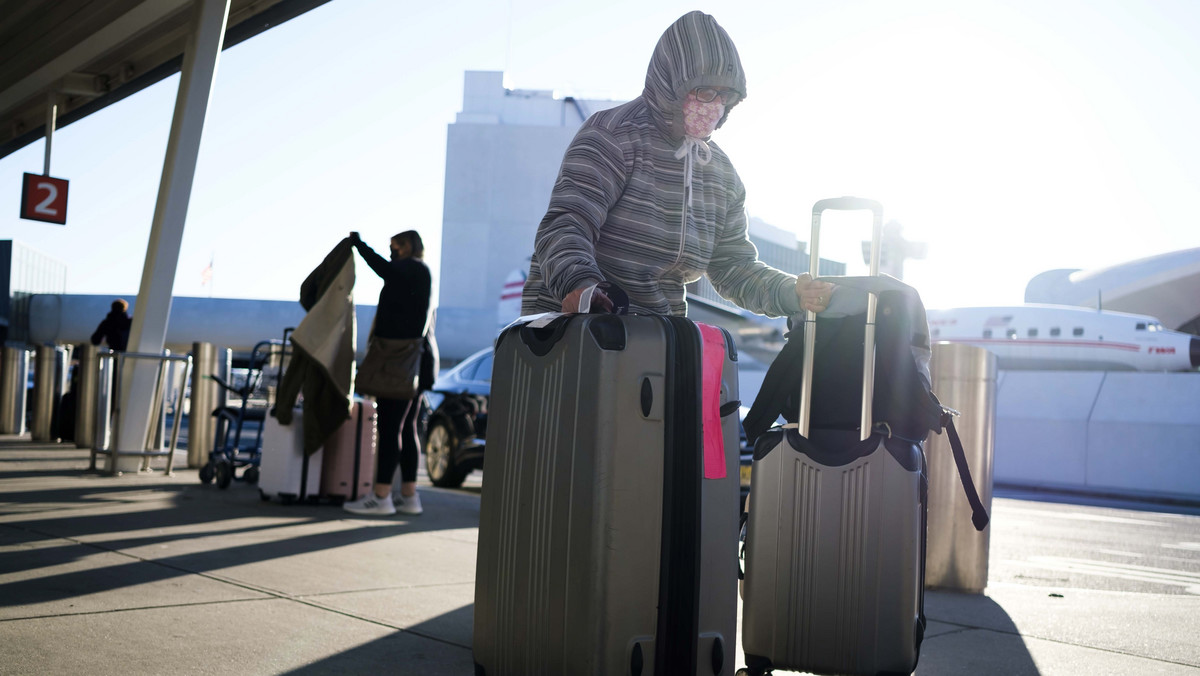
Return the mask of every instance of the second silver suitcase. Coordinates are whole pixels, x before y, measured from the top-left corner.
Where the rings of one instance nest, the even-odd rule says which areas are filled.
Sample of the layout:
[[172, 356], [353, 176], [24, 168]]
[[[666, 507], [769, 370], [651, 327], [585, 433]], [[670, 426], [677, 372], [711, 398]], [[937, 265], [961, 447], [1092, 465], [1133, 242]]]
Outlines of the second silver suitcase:
[[[851, 348], [851, 368], [835, 372], [822, 383], [836, 382], [842, 391], [862, 389], [861, 399], [852, 393], [848, 419], [839, 420], [834, 429], [809, 429], [814, 400], [829, 408], [830, 390], [813, 391], [816, 316], [809, 312], [805, 321], [803, 370], [797, 427], [765, 433], [756, 444], [745, 537], [742, 642], [749, 673], [758, 676], [774, 668], [821, 673], [852, 674], [911, 673], [915, 667], [924, 630], [923, 591], [927, 478], [921, 441], [897, 438], [872, 415], [875, 369], [875, 319], [878, 299], [872, 293], [866, 303], [865, 322], [858, 320], [856, 338], [841, 341], [862, 346]], [[811, 253], [815, 278], [821, 212], [827, 209], [870, 209], [875, 214], [871, 274], [877, 274], [882, 211], [877, 203], [853, 198], [821, 201], [814, 208]], [[861, 349], [861, 369], [855, 367], [853, 349]], [[852, 409], [861, 400], [861, 415]]]

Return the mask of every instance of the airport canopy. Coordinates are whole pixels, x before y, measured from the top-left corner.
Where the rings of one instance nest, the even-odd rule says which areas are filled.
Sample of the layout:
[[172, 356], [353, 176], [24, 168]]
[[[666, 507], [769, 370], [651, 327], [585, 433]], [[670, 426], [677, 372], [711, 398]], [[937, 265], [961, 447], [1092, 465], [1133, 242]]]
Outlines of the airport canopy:
[[[48, 104], [53, 99], [58, 105], [56, 128], [61, 128], [181, 71], [192, 0], [0, 0], [0, 159], [44, 137]], [[231, 0], [223, 47], [228, 48], [325, 3], [329, 0]]]
[[122, 365], [115, 444], [107, 452], [108, 472], [136, 471], [150, 452], [159, 368], [166, 337], [174, 280], [203, 128], [221, 51], [328, 1], [322, 0], [0, 0], [0, 159], [43, 137], [48, 161], [53, 149], [47, 131], [67, 125], [180, 71], [181, 75], [150, 236], [126, 354], [131, 359]]

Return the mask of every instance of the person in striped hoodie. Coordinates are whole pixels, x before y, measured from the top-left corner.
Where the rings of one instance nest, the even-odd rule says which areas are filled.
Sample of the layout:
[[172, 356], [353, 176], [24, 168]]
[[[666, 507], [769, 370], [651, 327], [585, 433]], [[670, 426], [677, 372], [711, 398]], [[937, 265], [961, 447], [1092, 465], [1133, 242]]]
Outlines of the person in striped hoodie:
[[[578, 311], [581, 294], [601, 282], [611, 282], [628, 293], [630, 313], [686, 316], [685, 284], [706, 275], [722, 296], [750, 311], [775, 317], [825, 309], [834, 286], [814, 280], [806, 273], [798, 278], [763, 264], [748, 237], [744, 187], [728, 156], [709, 138], [746, 96], [745, 75], [734, 43], [713, 17], [695, 10], [681, 17], [662, 34], [651, 59], [642, 95], [625, 104], [590, 116], [567, 148], [547, 211], [538, 228], [529, 274], [522, 293], [522, 314]], [[613, 303], [597, 288], [590, 294], [592, 306], [611, 311]]]

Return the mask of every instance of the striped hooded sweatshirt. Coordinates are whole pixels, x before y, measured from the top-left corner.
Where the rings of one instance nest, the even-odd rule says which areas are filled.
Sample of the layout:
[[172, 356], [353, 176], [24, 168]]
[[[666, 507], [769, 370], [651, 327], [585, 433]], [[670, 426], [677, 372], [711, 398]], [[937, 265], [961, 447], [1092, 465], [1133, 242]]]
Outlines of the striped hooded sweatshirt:
[[[690, 90], [703, 86], [735, 89], [745, 95], [745, 78], [734, 43], [713, 17], [694, 10], [680, 18], [664, 33], [654, 50], [642, 95], [621, 106], [594, 114], [586, 121], [566, 151], [547, 212], [539, 225], [529, 275], [522, 294], [522, 314], [561, 311], [561, 300], [572, 291], [604, 280], [614, 283], [628, 293], [631, 313], [685, 316], [685, 284], [706, 274], [719, 294], [749, 311], [777, 317], [800, 312], [794, 277], [757, 261], [757, 250], [748, 238], [744, 187], [725, 152], [706, 138], [699, 145], [709, 159], [678, 152], [685, 144], [682, 104]], [[690, 162], [690, 197], [684, 188]], [[728, 108], [716, 127], [723, 125], [734, 104]]]

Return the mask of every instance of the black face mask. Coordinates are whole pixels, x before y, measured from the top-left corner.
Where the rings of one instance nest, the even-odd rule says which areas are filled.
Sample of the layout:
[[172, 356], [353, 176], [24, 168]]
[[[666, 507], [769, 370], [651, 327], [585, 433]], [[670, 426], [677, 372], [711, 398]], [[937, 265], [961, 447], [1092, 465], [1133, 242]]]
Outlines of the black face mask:
[[394, 250], [391, 250], [390, 257], [392, 261], [396, 261], [400, 260], [400, 256], [398, 251]]

